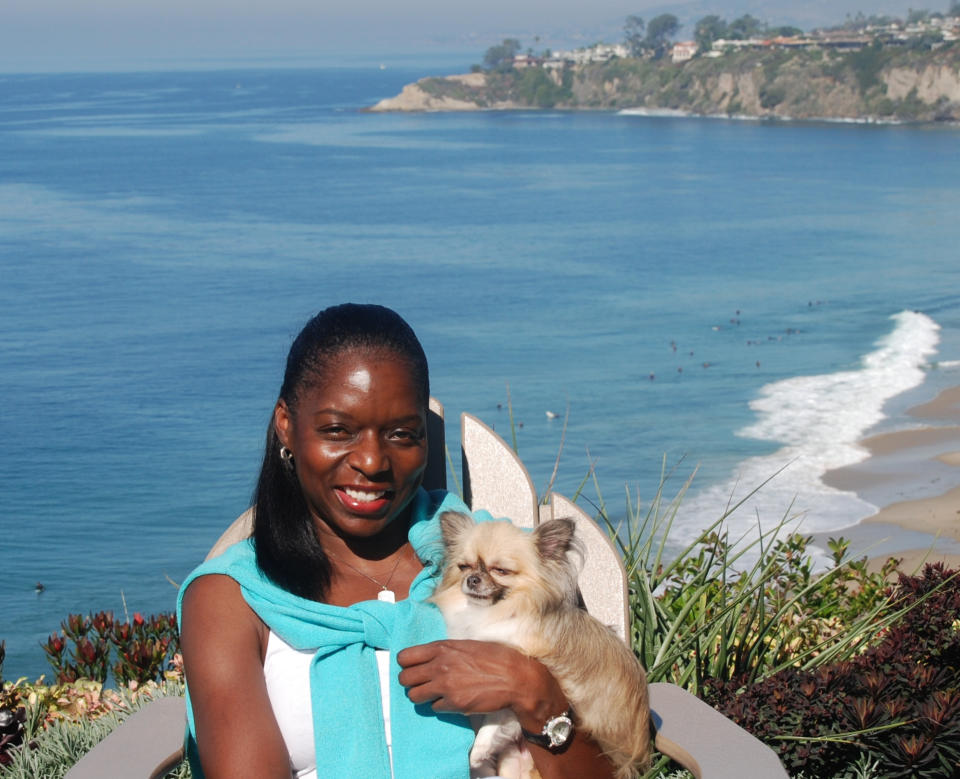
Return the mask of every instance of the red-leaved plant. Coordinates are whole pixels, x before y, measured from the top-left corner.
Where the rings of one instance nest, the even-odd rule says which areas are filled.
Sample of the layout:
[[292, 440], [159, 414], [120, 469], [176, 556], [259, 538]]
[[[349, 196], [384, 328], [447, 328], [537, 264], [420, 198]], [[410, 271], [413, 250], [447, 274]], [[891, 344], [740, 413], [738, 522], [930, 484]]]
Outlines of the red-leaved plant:
[[53, 669], [58, 683], [67, 683], [83, 678], [104, 682], [111, 671], [117, 683], [126, 686], [132, 681], [139, 683], [161, 680], [165, 671], [172, 666], [174, 656], [180, 651], [175, 613], [153, 615], [146, 620], [137, 612], [131, 620], [122, 622], [114, 619], [113, 612], [101, 612], [86, 616], [71, 614], [61, 625], [62, 633], [56, 630], [42, 646]]
[[926, 565], [920, 577], [900, 576], [898, 591], [901, 606], [914, 606], [882, 634], [879, 641], [852, 660], [805, 671], [786, 669], [742, 690], [743, 680], [707, 680], [703, 696], [720, 711], [775, 748], [791, 775], [802, 771], [808, 776], [837, 776], [865, 753], [879, 764], [883, 777], [960, 777], [960, 576], [939, 563]]

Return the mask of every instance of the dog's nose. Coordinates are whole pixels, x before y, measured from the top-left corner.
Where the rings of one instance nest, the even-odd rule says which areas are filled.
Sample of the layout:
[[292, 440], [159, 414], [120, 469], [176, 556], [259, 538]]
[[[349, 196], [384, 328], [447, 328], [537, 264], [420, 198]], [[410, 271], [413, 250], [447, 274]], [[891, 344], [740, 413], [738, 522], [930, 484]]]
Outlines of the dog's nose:
[[466, 581], [468, 586], [472, 589], [475, 589], [480, 586], [482, 580], [479, 574], [474, 573], [469, 576]]

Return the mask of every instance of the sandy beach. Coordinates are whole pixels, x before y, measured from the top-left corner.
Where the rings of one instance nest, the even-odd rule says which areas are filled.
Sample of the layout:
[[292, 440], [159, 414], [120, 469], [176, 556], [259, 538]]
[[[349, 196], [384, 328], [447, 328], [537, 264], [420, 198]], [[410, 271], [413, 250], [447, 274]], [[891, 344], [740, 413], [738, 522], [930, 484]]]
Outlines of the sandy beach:
[[952, 567], [960, 567], [960, 390], [959, 386], [942, 391], [934, 400], [910, 409], [908, 414], [917, 420], [917, 428], [874, 435], [860, 442], [871, 456], [862, 462], [829, 472], [823, 480], [828, 486], [855, 492], [866, 501], [881, 507], [878, 512], [855, 525], [830, 534], [850, 539], [853, 554], [870, 556], [876, 564], [890, 556], [902, 558], [901, 568], [909, 573], [928, 561], [941, 560]]

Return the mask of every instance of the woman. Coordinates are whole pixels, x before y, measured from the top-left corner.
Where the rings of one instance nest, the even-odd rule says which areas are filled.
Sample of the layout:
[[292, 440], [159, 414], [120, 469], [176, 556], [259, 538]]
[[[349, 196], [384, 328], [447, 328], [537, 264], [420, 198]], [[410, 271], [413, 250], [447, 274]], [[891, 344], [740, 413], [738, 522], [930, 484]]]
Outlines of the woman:
[[[438, 610], [424, 603], [438, 580], [443, 559], [437, 517], [442, 510], [464, 507], [454, 495], [425, 492], [420, 486], [427, 459], [426, 420], [429, 386], [426, 356], [411, 329], [397, 314], [381, 306], [347, 304], [324, 310], [308, 323], [292, 344], [281, 389], [268, 430], [265, 455], [256, 491], [254, 535], [196, 569], [180, 589], [181, 637], [190, 704], [190, 754], [196, 773], [208, 777], [466, 777], [472, 733], [463, 715], [512, 708], [526, 730], [539, 734], [545, 722], [568, 709], [563, 693], [544, 665], [500, 644], [446, 640]], [[530, 751], [542, 777], [609, 776], [612, 768], [594, 743], [575, 733], [562, 752], [530, 743]]]

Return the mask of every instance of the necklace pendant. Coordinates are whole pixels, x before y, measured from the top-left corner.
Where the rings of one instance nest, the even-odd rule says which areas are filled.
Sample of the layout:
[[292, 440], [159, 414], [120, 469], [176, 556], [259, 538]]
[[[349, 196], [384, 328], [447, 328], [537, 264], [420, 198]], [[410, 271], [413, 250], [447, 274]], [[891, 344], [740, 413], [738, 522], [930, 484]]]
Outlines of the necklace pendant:
[[396, 603], [395, 597], [395, 593], [391, 590], [384, 588], [379, 592], [377, 597], [378, 601], [392, 603]]

